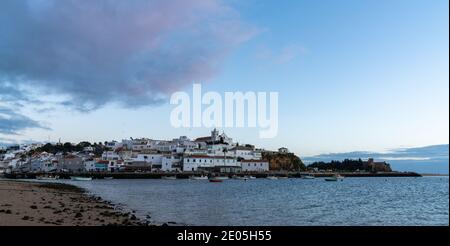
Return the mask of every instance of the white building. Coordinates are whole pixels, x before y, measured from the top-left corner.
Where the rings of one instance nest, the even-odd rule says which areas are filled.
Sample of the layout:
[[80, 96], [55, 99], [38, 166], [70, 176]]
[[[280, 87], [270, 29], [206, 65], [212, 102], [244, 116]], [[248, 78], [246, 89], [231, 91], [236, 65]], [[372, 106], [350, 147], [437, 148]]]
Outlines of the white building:
[[83, 150], [85, 152], [93, 152], [94, 151], [94, 147], [90, 146], [86, 146], [88, 147], [84, 147]]
[[174, 156], [163, 156], [161, 164], [161, 171], [167, 171], [165, 172], [181, 170], [181, 160], [177, 158]]
[[247, 172], [262, 172], [269, 171], [269, 164], [267, 161], [259, 160], [243, 160], [242, 159], [241, 164], [242, 171]]
[[280, 153], [284, 153], [282, 154], [289, 153], [289, 150], [287, 148], [283, 147], [281, 148], [279, 148], [278, 151]]
[[261, 153], [257, 151], [254, 150], [254, 148], [245, 146], [237, 146], [231, 149], [230, 149], [228, 153], [233, 153], [236, 158], [242, 158], [245, 160], [260, 160], [262, 157]]
[[96, 171], [96, 164], [95, 166], [96, 161], [92, 160], [85, 160], [84, 163], [85, 170], [91, 172]]
[[150, 163], [153, 165], [161, 165], [162, 163], [162, 159], [164, 155], [159, 153], [139, 153], [141, 154], [137, 154], [137, 156], [135, 159], [135, 161], [140, 161]]
[[113, 151], [104, 151], [102, 155], [102, 159], [105, 160], [120, 160], [121, 158], [119, 154], [117, 152]]
[[183, 159], [183, 171], [197, 171], [199, 167], [205, 168], [209, 168], [219, 166], [240, 166], [240, 164], [235, 158], [229, 157], [219, 156], [197, 155], [193, 155], [191, 156], [185, 156]]

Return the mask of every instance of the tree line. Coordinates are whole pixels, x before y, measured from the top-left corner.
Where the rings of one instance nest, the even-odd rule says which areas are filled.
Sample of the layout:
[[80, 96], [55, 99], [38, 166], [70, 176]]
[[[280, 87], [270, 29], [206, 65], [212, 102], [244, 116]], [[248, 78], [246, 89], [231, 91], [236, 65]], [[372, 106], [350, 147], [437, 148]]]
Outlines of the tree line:
[[372, 169], [367, 165], [365, 165], [363, 161], [361, 159], [355, 160], [350, 159], [346, 159], [342, 161], [339, 161], [333, 160], [330, 162], [324, 162], [322, 161], [313, 163], [308, 165], [308, 169], [318, 168], [319, 169], [324, 170], [343, 171], [358, 171], [356, 170], [365, 171], [369, 171]]

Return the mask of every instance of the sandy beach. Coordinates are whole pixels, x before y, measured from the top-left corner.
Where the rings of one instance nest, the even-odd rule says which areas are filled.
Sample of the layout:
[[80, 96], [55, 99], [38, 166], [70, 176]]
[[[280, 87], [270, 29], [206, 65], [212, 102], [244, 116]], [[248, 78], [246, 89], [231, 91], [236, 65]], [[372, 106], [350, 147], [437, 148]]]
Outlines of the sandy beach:
[[52, 226], [56, 225], [67, 226], [91, 226], [114, 225], [128, 225], [132, 226], [141, 225], [147, 225], [147, 223], [138, 219], [131, 213], [126, 213], [116, 210], [113, 205], [99, 198], [87, 195], [83, 189], [71, 185], [50, 183], [25, 182], [5, 180], [0, 180], [0, 226]]

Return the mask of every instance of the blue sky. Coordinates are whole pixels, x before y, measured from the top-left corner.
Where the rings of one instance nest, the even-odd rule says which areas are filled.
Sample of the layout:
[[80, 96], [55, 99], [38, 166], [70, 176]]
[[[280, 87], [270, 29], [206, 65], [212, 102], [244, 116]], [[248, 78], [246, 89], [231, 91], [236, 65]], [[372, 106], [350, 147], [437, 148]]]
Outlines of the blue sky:
[[[181, 1], [153, 1], [151, 6], [146, 6], [144, 1], [135, 0], [112, 17], [107, 7], [86, 14], [82, 20], [62, 18], [60, 27], [53, 20], [76, 13], [76, 9], [93, 9], [96, 5], [47, 1], [25, 1], [28, 6], [15, 3], [21, 1], [1, 1], [0, 20], [8, 20], [15, 25], [0, 26], [5, 31], [0, 37], [0, 56], [4, 58], [0, 65], [0, 142], [29, 140], [100, 141], [133, 137], [172, 138], [181, 135], [192, 137], [208, 134], [211, 129], [173, 129], [169, 123], [169, 115], [172, 108], [164, 97], [177, 90], [191, 91], [193, 82], [202, 82], [204, 91], [279, 91], [279, 131], [276, 139], [258, 139], [258, 129], [223, 129], [239, 142], [253, 143], [269, 149], [285, 146], [301, 156], [333, 152], [364, 151], [382, 151], [388, 149], [448, 143], [449, 113], [449, 71], [448, 1], [441, 0], [337, 1], [193, 1], [187, 5]], [[150, 14], [156, 18], [148, 20], [149, 26], [135, 24]], [[152, 14], [156, 6], [166, 12], [166, 17]], [[22, 127], [10, 131], [12, 119]], [[15, 115], [2, 113], [1, 108], [14, 110]], [[114, 1], [105, 1], [113, 10]], [[123, 57], [130, 60], [124, 64]]]

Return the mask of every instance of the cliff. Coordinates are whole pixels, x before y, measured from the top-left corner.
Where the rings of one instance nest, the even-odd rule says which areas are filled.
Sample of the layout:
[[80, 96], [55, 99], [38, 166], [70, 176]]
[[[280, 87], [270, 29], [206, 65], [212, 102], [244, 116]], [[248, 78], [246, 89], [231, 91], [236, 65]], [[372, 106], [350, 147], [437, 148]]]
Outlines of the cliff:
[[285, 170], [294, 171], [305, 170], [305, 166], [302, 161], [299, 157], [292, 153], [277, 153], [263, 152], [262, 155], [263, 160], [265, 160], [269, 162], [269, 169], [272, 170]]

